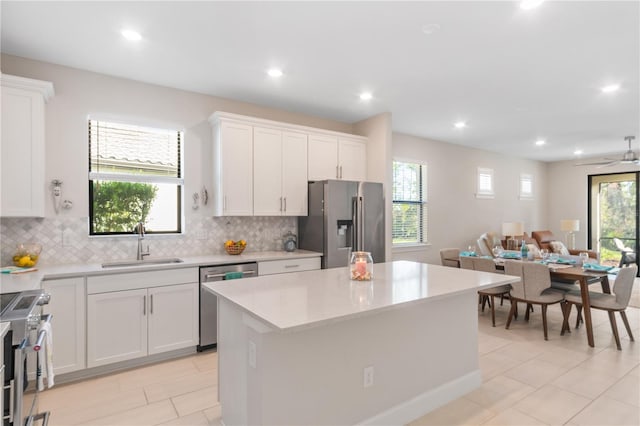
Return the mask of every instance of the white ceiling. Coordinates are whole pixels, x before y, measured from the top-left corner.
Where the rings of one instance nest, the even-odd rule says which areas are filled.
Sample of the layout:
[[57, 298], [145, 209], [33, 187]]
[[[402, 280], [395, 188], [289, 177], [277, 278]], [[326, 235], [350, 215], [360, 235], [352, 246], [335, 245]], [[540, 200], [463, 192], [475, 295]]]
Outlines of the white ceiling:
[[[621, 156], [626, 149], [625, 135], [640, 135], [640, 3], [636, 1], [548, 1], [532, 11], [521, 10], [516, 1], [338, 2], [45, 2], [1, 1], [1, 50], [5, 53], [181, 89], [224, 97], [351, 123], [388, 110], [393, 116], [393, 131], [546, 161], [574, 158], [573, 151], [582, 148], [584, 156]], [[137, 29], [144, 39], [135, 45], [119, 36], [123, 28]], [[275, 81], [264, 73], [270, 66], [282, 67], [285, 76]], [[622, 85], [617, 93], [603, 94], [599, 88], [614, 83]], [[360, 101], [359, 92], [372, 91], [372, 101]], [[452, 127], [455, 121], [465, 120], [469, 126], [462, 130]], [[426, 35], [424, 28], [436, 23], [440, 30]], [[541, 148], [533, 144], [540, 137], [548, 142]], [[636, 139], [633, 149], [637, 151], [640, 141]]]

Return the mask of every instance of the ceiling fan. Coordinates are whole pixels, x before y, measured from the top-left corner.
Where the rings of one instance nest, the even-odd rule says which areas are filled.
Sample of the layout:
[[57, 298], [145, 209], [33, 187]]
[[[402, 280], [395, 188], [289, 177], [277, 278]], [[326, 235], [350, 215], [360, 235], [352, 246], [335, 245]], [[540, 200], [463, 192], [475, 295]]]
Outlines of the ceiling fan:
[[628, 142], [628, 149], [623, 155], [621, 159], [615, 159], [605, 158], [604, 161], [588, 163], [580, 163], [574, 164], [577, 166], [592, 165], [596, 165], [600, 167], [606, 167], [615, 165], [620, 164], [631, 164], [640, 165], [640, 159], [635, 152], [631, 150], [631, 141], [635, 139], [635, 136], [627, 136], [623, 138]]

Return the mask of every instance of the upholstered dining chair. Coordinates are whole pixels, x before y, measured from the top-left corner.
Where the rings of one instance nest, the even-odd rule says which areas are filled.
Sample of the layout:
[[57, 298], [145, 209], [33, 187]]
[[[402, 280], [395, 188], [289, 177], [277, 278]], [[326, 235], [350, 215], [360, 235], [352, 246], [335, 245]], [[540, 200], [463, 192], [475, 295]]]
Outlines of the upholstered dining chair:
[[[504, 297], [509, 295], [511, 288], [511, 284], [506, 284], [477, 291], [481, 298], [482, 308], [482, 313], [487, 302], [491, 308], [492, 326], [495, 327], [495, 303], [494, 299], [497, 295], [501, 297], [500, 303], [502, 306]], [[497, 272], [494, 260], [493, 259], [487, 258], [471, 258], [473, 263], [473, 270], [496, 273]]]
[[460, 267], [460, 261], [459, 263], [460, 253], [460, 249], [456, 248], [444, 248], [440, 250], [441, 265], [445, 266], [456, 267], [456, 268]]
[[[613, 294], [608, 294], [596, 292], [589, 292], [591, 308], [607, 311], [609, 318], [612, 330], [616, 343], [617, 349], [621, 350], [620, 340], [615, 317], [615, 312], [619, 312], [631, 341], [635, 341], [626, 315], [626, 311], [631, 295], [638, 266], [634, 264], [620, 269], [614, 282], [613, 290]], [[564, 319], [561, 335], [569, 328], [568, 321], [572, 305], [576, 305], [577, 309], [576, 328], [578, 328], [581, 319], [582, 299], [580, 291], [570, 291], [565, 296], [567, 306], [564, 312]]]
[[[549, 269], [546, 265], [532, 262], [505, 261], [505, 274], [510, 275], [519, 275], [520, 269], [522, 279], [520, 283], [513, 283], [511, 293], [510, 291], [511, 307], [505, 328], [509, 329], [512, 319], [516, 312], [517, 302], [523, 302], [529, 305], [536, 304], [541, 305], [544, 335], [544, 339], [548, 341], [547, 310], [548, 305], [557, 303], [561, 303], [561, 308], [564, 314], [564, 293], [551, 288], [551, 281]], [[528, 320], [529, 309], [524, 318]], [[520, 263], [519, 267], [516, 263]]]

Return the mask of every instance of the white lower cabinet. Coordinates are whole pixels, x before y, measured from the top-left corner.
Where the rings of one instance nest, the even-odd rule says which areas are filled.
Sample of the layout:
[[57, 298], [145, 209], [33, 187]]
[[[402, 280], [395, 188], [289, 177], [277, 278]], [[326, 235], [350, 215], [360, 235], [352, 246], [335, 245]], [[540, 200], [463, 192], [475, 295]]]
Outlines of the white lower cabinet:
[[[145, 273], [134, 273], [88, 278], [87, 315], [87, 367], [94, 367], [198, 345], [198, 296], [197, 269], [180, 271], [157, 271]], [[188, 275], [191, 282], [180, 284], [167, 285], [165, 281], [170, 281], [171, 276]], [[116, 291], [104, 291], [111, 280]], [[155, 282], [160, 285], [153, 287], [148, 282]], [[139, 288], [123, 289], [128, 286]]]
[[85, 315], [86, 310], [85, 299], [85, 277], [80, 277], [43, 281], [43, 290], [51, 295], [50, 303], [43, 306], [43, 313], [52, 315], [53, 336], [55, 340], [54, 373], [59, 374], [68, 373], [86, 368], [85, 359], [86, 346], [85, 333], [85, 326], [86, 322]]

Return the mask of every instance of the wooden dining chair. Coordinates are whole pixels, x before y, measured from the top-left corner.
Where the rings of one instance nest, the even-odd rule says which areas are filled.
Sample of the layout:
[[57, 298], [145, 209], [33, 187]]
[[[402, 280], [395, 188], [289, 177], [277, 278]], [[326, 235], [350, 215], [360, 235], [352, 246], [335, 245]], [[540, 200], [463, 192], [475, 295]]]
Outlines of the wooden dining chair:
[[[495, 297], [499, 295], [501, 299], [500, 304], [503, 304], [504, 297], [509, 295], [511, 288], [511, 284], [506, 284], [477, 291], [481, 299], [482, 307], [482, 312], [484, 312], [485, 304], [488, 303], [491, 309], [492, 325], [495, 328]], [[472, 258], [473, 267], [475, 271], [480, 271], [496, 273], [497, 272], [494, 260], [489, 258]]]
[[[512, 275], [517, 275], [521, 267], [522, 275], [522, 279], [520, 283], [513, 283], [510, 298], [512, 303], [505, 329], [509, 329], [512, 319], [516, 312], [517, 302], [523, 302], [528, 305], [537, 304], [541, 306], [543, 325], [544, 339], [548, 341], [547, 310], [548, 305], [557, 303], [561, 303], [561, 310], [565, 313], [564, 302], [564, 293], [551, 288], [551, 282], [549, 269], [546, 265], [532, 262], [505, 261], [505, 274]], [[529, 312], [528, 308], [524, 320], [528, 320]], [[520, 262], [520, 266], [516, 265]]]
[[[615, 312], [619, 312], [631, 341], [635, 341], [626, 315], [626, 309], [629, 303], [636, 274], [637, 274], [637, 265], [634, 264], [620, 269], [614, 282], [613, 290], [613, 294], [609, 294], [596, 292], [589, 292], [590, 302], [591, 308], [607, 311], [609, 318], [611, 327], [616, 343], [617, 349], [621, 350], [620, 340], [615, 317]], [[568, 322], [572, 304], [577, 306], [577, 311], [576, 328], [578, 328], [581, 319], [582, 301], [582, 297], [580, 291], [570, 291], [564, 296], [567, 304], [564, 314], [564, 319], [561, 335], [568, 327]]]

